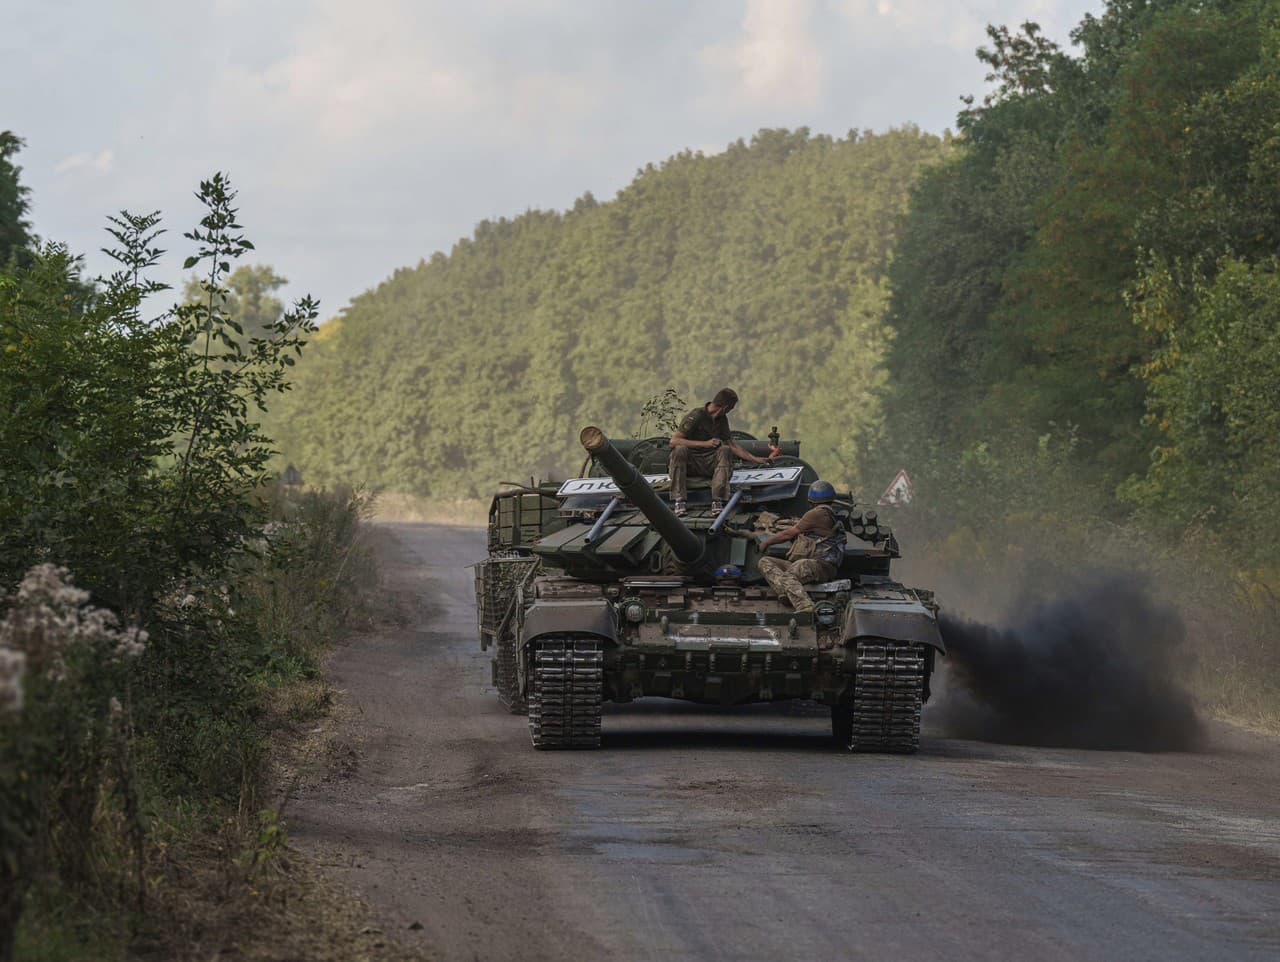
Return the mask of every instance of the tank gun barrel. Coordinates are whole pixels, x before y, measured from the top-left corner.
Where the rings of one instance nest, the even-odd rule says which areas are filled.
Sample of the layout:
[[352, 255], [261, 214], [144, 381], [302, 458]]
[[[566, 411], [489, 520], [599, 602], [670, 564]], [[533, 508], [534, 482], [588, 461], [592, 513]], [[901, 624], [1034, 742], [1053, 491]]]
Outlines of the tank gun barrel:
[[641, 511], [667, 543], [680, 561], [687, 565], [697, 565], [705, 560], [706, 546], [703, 540], [688, 529], [649, 485], [633, 464], [624, 459], [598, 427], [588, 426], [580, 432], [580, 443], [596, 460], [617, 485], [620, 491]]

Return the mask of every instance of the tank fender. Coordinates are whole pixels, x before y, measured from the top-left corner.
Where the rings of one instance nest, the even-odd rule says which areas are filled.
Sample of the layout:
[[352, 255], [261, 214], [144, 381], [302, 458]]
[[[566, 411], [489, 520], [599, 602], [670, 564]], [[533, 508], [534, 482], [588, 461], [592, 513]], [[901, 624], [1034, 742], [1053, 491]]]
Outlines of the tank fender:
[[944, 655], [946, 650], [934, 613], [920, 602], [870, 599], [863, 601], [855, 601], [850, 605], [843, 631], [842, 642], [847, 644], [864, 637], [876, 637], [897, 641], [928, 645]]
[[603, 599], [551, 599], [535, 601], [524, 613], [519, 634], [521, 647], [541, 636], [562, 634], [571, 632], [598, 636], [612, 644], [617, 644], [618, 630], [615, 610], [612, 604]]

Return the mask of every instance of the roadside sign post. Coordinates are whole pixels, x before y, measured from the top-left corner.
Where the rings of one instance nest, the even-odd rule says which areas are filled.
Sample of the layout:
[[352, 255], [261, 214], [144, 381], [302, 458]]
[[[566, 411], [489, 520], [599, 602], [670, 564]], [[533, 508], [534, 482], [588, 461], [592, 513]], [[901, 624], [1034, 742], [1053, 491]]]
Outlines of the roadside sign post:
[[883, 506], [903, 506], [909, 504], [913, 497], [913, 488], [911, 480], [903, 468], [897, 474], [881, 496], [877, 504]]

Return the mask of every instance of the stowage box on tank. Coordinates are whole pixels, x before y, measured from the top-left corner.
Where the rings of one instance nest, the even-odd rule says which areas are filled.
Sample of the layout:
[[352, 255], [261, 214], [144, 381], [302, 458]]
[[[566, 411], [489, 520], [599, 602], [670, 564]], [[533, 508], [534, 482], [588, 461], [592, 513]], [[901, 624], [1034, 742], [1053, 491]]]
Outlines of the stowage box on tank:
[[[799, 457], [797, 441], [765, 444], [746, 437], [737, 442], [758, 455], [781, 452], [769, 466], [735, 470], [728, 504], [714, 512], [707, 488], [690, 487], [687, 516], [678, 519], [664, 499], [667, 439], [612, 442], [595, 426], [580, 432], [590, 463], [582, 478], [497, 494], [490, 510], [488, 557], [476, 566], [476, 597], [482, 647], [494, 649], [493, 680], [499, 696], [512, 712], [527, 713], [532, 742], [538, 749], [600, 746], [602, 704], [658, 695], [718, 706], [799, 698], [829, 705], [835, 739], [854, 750], [911, 753], [918, 748], [922, 707], [937, 654], [944, 653], [931, 592], [899, 585], [889, 573], [899, 545], [876, 515], [839, 496], [832, 507], [846, 534], [844, 556], [832, 581], [805, 586], [814, 610], [798, 611], [776, 597], [758, 571], [759, 535], [788, 527], [808, 509], [807, 488], [819, 475]], [[787, 545], [776, 545], [767, 553], [784, 555]]]

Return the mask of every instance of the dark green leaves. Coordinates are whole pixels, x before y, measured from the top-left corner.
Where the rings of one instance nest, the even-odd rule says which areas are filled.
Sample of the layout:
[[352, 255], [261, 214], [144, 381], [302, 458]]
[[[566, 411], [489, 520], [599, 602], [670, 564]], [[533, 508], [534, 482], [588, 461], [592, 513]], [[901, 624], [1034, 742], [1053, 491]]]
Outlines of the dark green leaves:
[[[1029, 439], [1070, 435], [1074, 475], [1106, 517], [1123, 521], [1137, 504], [1146, 523], [1175, 531], [1208, 514], [1239, 520], [1241, 530], [1268, 524], [1274, 507], [1257, 486], [1275, 455], [1267, 431], [1245, 431], [1229, 412], [1247, 410], [1236, 395], [1269, 398], [1264, 382], [1277, 380], [1269, 339], [1250, 321], [1271, 315], [1278, 201], [1275, 122], [1280, 113], [1280, 22], [1274, 3], [1227, 0], [1154, 4], [1112, 0], [1100, 18], [1086, 17], [1076, 34], [1084, 51], [1069, 58], [1033, 30], [991, 29], [992, 47], [982, 53], [998, 86], [982, 105], [961, 115], [965, 139], [956, 160], [926, 176], [913, 201], [892, 272], [892, 320], [898, 334], [889, 358], [890, 414], [885, 470], [919, 459], [936, 471], [939, 490], [974, 445], [1025, 452]], [[1247, 545], [1259, 557], [1277, 558], [1275, 537]], [[1256, 346], [1250, 360], [1248, 364], [1239, 347], [1246, 339]], [[1233, 282], [1230, 290], [1217, 282], [1220, 271]], [[1250, 425], [1271, 422], [1255, 412]]]

